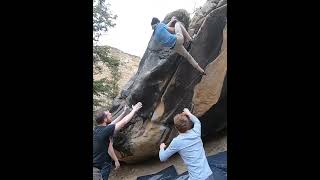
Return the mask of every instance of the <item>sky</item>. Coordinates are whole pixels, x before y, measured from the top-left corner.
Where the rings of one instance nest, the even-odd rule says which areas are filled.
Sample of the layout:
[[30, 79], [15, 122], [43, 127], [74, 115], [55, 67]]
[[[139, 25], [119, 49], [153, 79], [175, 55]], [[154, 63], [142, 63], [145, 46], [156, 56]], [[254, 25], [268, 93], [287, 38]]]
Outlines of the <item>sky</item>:
[[153, 31], [150, 24], [152, 17], [158, 17], [162, 21], [167, 14], [178, 9], [183, 9], [187, 10], [190, 14], [194, 12], [195, 8], [202, 6], [207, 0], [105, 0], [111, 5], [110, 9], [112, 13], [117, 15], [119, 17], [114, 21], [116, 24], [116, 26], [110, 29], [100, 37], [99, 45], [108, 45], [119, 49], [124, 52], [141, 57], [142, 57], [145, 51]]

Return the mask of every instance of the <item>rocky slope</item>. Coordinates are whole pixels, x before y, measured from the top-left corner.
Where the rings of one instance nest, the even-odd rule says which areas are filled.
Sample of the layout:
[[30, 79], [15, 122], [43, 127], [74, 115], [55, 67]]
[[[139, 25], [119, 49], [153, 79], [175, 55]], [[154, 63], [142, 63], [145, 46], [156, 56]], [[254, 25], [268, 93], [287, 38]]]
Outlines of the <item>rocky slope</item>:
[[[108, 46], [110, 54], [113, 58], [121, 60], [120, 61], [119, 71], [120, 73], [120, 79], [118, 83], [119, 90], [120, 89], [124, 87], [124, 86], [129, 80], [136, 72], [138, 68], [139, 64], [141, 58], [137, 56], [126, 53], [116, 48]], [[109, 77], [111, 77], [110, 71], [108, 67], [104, 65], [100, 64], [98, 64], [102, 66], [102, 72], [94, 75], [94, 80], [98, 80], [102, 78]], [[106, 102], [110, 102], [113, 100], [101, 95], [100, 99], [106, 100]]]

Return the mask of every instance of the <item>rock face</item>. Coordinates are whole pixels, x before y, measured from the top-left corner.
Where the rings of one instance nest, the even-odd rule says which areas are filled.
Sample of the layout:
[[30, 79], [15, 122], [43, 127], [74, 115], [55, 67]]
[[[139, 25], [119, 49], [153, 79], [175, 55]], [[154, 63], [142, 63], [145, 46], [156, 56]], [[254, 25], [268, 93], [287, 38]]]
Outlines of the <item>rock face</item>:
[[149, 158], [158, 154], [159, 146], [161, 142], [169, 143], [178, 134], [173, 124], [173, 117], [182, 111], [185, 107], [190, 108], [195, 115], [202, 121], [202, 133], [203, 137], [212, 135], [227, 126], [227, 79], [226, 75], [227, 67], [227, 40], [226, 27], [227, 2], [223, 0], [219, 1], [207, 1], [204, 6], [198, 10], [191, 22], [189, 15], [185, 10], [180, 9], [168, 14], [162, 22], [167, 23], [173, 15], [178, 17], [185, 25], [189, 30], [191, 36], [195, 35], [194, 42], [189, 52], [199, 64], [202, 67], [206, 67], [207, 76], [202, 77], [185, 59], [167, 48], [161, 48], [154, 40], [152, 35], [147, 48], [140, 62], [137, 73], [129, 80], [122, 90], [118, 97], [114, 99], [111, 111], [115, 119], [121, 113], [125, 104], [131, 105], [140, 101], [143, 103], [143, 107], [124, 129], [117, 133], [114, 138], [114, 146], [118, 155], [122, 161], [131, 162], [138, 162]]

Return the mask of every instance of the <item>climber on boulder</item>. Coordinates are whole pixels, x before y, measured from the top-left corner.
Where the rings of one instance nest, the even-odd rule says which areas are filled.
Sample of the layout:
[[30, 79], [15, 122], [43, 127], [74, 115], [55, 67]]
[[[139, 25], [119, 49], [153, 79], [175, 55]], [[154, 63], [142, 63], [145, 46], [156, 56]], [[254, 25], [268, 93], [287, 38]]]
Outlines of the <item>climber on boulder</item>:
[[168, 47], [187, 59], [191, 65], [199, 71], [202, 75], [206, 75], [204, 71], [184, 47], [183, 44], [186, 39], [187, 43], [188, 41], [192, 42], [192, 39], [181, 22], [179, 22], [175, 16], [173, 16], [168, 24], [161, 23], [159, 19], [155, 17], [152, 19], [151, 24], [152, 28], [154, 31], [155, 40], [159, 42], [163, 47]]
[[114, 132], [119, 130], [125, 126], [132, 118], [135, 113], [142, 107], [142, 103], [138, 102], [137, 104], [132, 106], [132, 111], [124, 117], [123, 117], [127, 108], [126, 105], [123, 112], [119, 117], [112, 121], [112, 115], [109, 111], [105, 111], [99, 112], [96, 116], [96, 121], [97, 125], [94, 129], [93, 134], [93, 170], [94, 180], [97, 179], [101, 180], [101, 175], [103, 180], [107, 180], [109, 176], [111, 169], [111, 157], [115, 162], [116, 168], [117, 170], [120, 166], [119, 162], [114, 152], [112, 140], [112, 136], [114, 135]]
[[164, 143], [160, 144], [160, 148], [159, 155], [160, 161], [166, 161], [169, 157], [178, 152], [181, 157], [183, 161], [187, 166], [189, 176], [189, 180], [213, 180], [213, 174], [208, 163], [203, 146], [203, 143], [201, 139], [201, 123], [197, 117], [192, 114], [186, 107], [181, 114], [177, 114], [174, 118], [174, 125], [178, 131], [179, 135], [172, 140], [168, 148], [167, 149]]

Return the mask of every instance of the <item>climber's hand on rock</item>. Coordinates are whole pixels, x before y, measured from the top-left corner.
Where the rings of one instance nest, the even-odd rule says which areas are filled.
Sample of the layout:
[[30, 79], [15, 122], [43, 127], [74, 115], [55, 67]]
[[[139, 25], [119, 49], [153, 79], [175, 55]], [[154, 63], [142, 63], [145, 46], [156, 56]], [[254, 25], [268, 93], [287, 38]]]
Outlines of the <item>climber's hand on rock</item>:
[[166, 144], [165, 143], [161, 143], [160, 145], [160, 149], [161, 149], [164, 148], [162, 149], [166, 148]]
[[184, 114], [189, 116], [190, 114], [191, 116], [191, 111], [190, 113], [189, 109], [185, 108], [183, 110]]
[[143, 103], [139, 102], [138, 103], [132, 106], [133, 111], [137, 112], [142, 106], [142, 104]]

